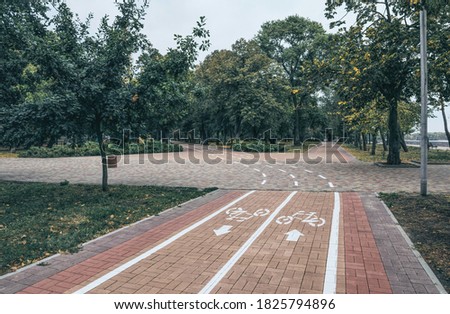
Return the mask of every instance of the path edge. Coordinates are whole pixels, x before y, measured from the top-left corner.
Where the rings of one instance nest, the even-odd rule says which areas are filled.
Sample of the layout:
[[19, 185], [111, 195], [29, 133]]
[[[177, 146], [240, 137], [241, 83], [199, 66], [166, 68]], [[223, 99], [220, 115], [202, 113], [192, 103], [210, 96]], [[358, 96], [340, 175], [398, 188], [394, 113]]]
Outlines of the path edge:
[[416, 257], [423, 268], [440, 294], [448, 294], [447, 292], [431, 268], [422, 256], [419, 251], [415, 248], [414, 244], [403, 228], [395, 217], [393, 213], [381, 198], [379, 193], [373, 193], [379, 200], [389, 216], [393, 221], [395, 225], [413, 253]]

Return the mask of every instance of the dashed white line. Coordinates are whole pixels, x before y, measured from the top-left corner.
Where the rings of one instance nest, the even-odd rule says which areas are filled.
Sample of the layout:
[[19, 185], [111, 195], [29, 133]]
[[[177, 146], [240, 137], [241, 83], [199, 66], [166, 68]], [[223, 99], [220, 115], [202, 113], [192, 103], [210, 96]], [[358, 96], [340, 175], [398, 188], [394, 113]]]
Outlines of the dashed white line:
[[277, 169], [281, 172], [285, 173], [288, 172], [282, 169]]
[[267, 165], [268, 168], [272, 168], [273, 170], [273, 166]]
[[262, 176], [265, 178], [268, 176], [264, 173], [262, 173]]
[[245, 253], [256, 240], [264, 231], [267, 227], [276, 217], [280, 212], [289, 202], [293, 198], [297, 192], [295, 191], [290, 194], [275, 210], [269, 217], [255, 232], [244, 244], [233, 256], [216, 274], [206, 285], [198, 294], [207, 294], [211, 292], [215, 287], [226, 275], [230, 270]]
[[259, 169], [254, 168], [255, 171], [260, 172], [262, 171]]
[[327, 178], [322, 175], [320, 175], [318, 176], [322, 179], [327, 180]]
[[263, 180], [261, 183], [261, 185], [265, 185], [267, 181], [268, 180]]
[[231, 202], [217, 211], [206, 217], [196, 223], [176, 234], [170, 238], [133, 259], [106, 274], [84, 287], [74, 292], [74, 294], [83, 294], [88, 292], [102, 284], [117, 275], [150, 256], [169, 245], [180, 238], [203, 224], [213, 218], [225, 211], [229, 208], [237, 203], [255, 192], [256, 191], [251, 191], [247, 193]]
[[308, 173], [313, 173], [313, 171], [307, 170], [305, 169], [304, 171]]
[[292, 174], [290, 174], [290, 177], [294, 179], [297, 178]]
[[299, 185], [298, 181], [294, 181], [294, 185], [296, 186], [300, 186]]
[[296, 169], [298, 168], [295, 166], [291, 166], [291, 168]]
[[333, 188], [334, 186], [332, 182], [328, 182], [329, 186], [329, 187]]
[[336, 192], [335, 195], [334, 206], [331, 226], [331, 230], [329, 244], [325, 277], [323, 294], [336, 294], [337, 277], [338, 255], [339, 233], [340, 207], [340, 194]]

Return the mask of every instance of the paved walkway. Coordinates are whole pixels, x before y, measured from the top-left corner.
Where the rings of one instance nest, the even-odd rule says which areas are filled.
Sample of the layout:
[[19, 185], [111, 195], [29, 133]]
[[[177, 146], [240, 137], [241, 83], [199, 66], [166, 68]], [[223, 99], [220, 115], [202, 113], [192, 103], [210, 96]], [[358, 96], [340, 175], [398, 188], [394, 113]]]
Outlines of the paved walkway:
[[[247, 153], [238, 153], [209, 151], [198, 148], [177, 154], [133, 155], [120, 159], [118, 167], [109, 169], [109, 182], [113, 184], [206, 187], [217, 187], [223, 189], [249, 189], [315, 191], [357, 191], [390, 192], [397, 191], [418, 192], [420, 188], [420, 168], [382, 168], [370, 163], [357, 162], [342, 150], [322, 146], [306, 154], [263, 154], [255, 156]], [[79, 157], [77, 158], [32, 159], [0, 158], [0, 180], [51, 182], [57, 183], [67, 180], [73, 183], [101, 184], [101, 163], [99, 157]], [[429, 166], [429, 192], [448, 192], [450, 184], [450, 166], [445, 165]]]
[[[225, 188], [166, 212], [90, 242], [78, 253], [70, 255], [56, 255], [40, 263], [0, 278], [0, 293], [290, 293], [440, 293], [441, 286], [405, 238], [398, 225], [372, 191], [387, 184], [392, 184], [393, 190], [414, 190], [411, 177], [403, 179], [399, 176], [415, 174], [416, 169], [383, 169], [354, 161], [350, 155], [344, 153], [333, 157], [334, 164], [323, 162], [313, 165], [302, 161], [294, 163], [286, 162], [285, 155], [278, 155], [272, 160], [267, 156], [253, 164], [245, 164], [249, 154], [237, 153], [215, 165], [204, 162], [179, 165], [173, 156], [168, 164], [133, 164], [133, 156], [130, 165], [122, 165], [110, 171], [112, 182], [130, 184], [160, 184], [204, 187], [214, 185]], [[95, 158], [75, 158], [77, 159], [34, 160], [0, 159], [0, 174], [2, 179], [57, 182], [67, 179], [72, 182], [97, 183], [100, 169]], [[326, 157], [328, 153], [323, 147], [315, 150], [309, 157]], [[448, 166], [441, 166], [434, 180], [449, 171]], [[445, 187], [440, 185], [434, 189], [448, 191], [448, 180]], [[369, 173], [386, 175], [372, 178]], [[197, 157], [204, 151], [193, 151]], [[396, 181], [406, 185], [395, 186]], [[387, 175], [393, 170], [397, 175]]]

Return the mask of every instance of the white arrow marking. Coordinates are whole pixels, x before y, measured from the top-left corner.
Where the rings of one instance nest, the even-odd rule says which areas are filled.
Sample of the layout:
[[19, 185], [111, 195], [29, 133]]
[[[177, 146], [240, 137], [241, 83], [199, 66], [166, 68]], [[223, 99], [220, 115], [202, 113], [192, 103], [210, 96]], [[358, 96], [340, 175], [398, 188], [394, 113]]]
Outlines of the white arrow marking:
[[293, 230], [285, 234], [288, 235], [286, 239], [288, 241], [296, 242], [301, 238], [299, 237], [304, 236], [304, 234], [303, 234], [297, 230]]
[[225, 225], [218, 229], [215, 229], [214, 231], [216, 235], [216, 236], [220, 236], [225, 234], [230, 233], [230, 231], [233, 226]]

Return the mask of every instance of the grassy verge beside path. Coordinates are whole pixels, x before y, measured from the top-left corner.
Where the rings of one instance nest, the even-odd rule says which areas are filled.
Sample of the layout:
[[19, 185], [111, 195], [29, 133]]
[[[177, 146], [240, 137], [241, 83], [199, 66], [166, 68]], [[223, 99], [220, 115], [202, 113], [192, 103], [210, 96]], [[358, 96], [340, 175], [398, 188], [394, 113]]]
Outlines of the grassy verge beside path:
[[423, 197], [416, 194], [398, 193], [382, 194], [380, 196], [393, 213], [418, 250], [440, 280], [447, 292], [450, 292], [450, 194], [439, 194]]
[[[377, 145], [376, 156], [371, 156], [369, 151], [363, 151], [359, 149], [352, 145], [347, 144], [342, 147], [356, 158], [361, 161], [368, 162], [386, 162], [388, 152], [383, 152], [383, 149], [381, 145]], [[430, 149], [428, 156], [429, 164], [438, 163], [450, 164], [450, 150], [446, 150]], [[409, 152], [400, 152], [402, 162], [418, 161], [419, 163], [421, 158], [420, 153], [420, 147], [409, 147]]]
[[69, 185], [34, 183], [0, 182], [0, 237], [2, 245], [0, 251], [0, 275], [24, 266], [56, 253], [77, 251], [81, 244], [124, 226], [161, 212], [189, 200], [205, 194], [215, 189], [177, 188], [142, 186], [110, 186], [110, 191], [106, 193], [102, 192], [100, 186], [82, 185]]

